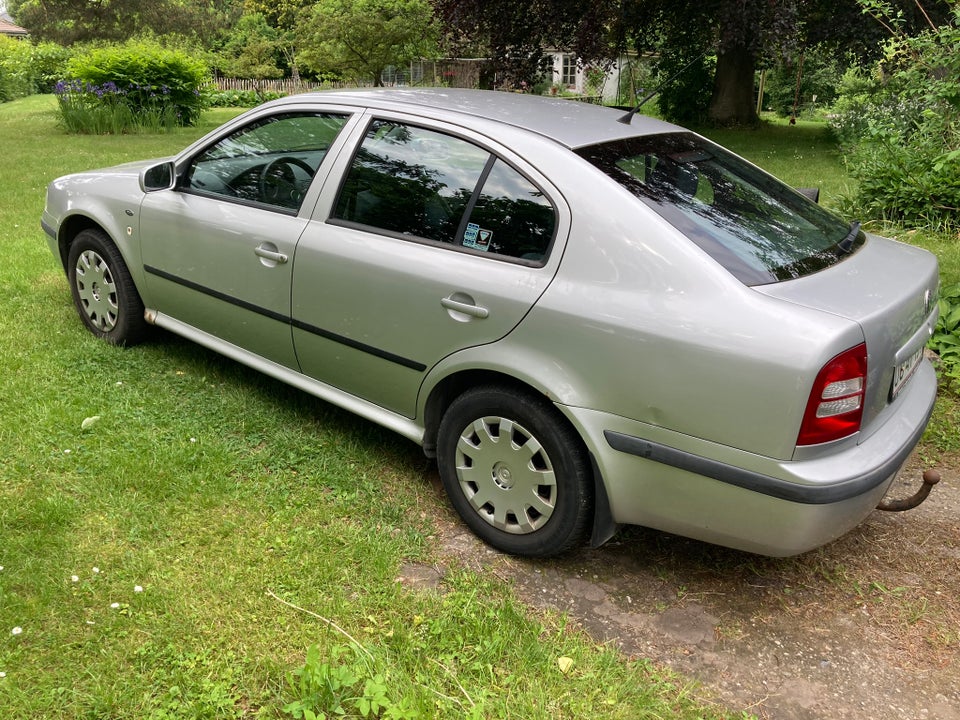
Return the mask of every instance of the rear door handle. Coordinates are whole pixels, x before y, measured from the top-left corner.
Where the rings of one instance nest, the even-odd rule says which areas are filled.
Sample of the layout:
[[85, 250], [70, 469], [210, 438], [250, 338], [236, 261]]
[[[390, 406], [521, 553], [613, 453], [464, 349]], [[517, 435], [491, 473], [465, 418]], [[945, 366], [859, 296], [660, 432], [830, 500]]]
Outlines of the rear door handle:
[[441, 305], [446, 309], [483, 320], [489, 316], [489, 310], [474, 303], [471, 298], [467, 299], [457, 299], [458, 296], [463, 297], [460, 293], [455, 293], [454, 295], [441, 299]]

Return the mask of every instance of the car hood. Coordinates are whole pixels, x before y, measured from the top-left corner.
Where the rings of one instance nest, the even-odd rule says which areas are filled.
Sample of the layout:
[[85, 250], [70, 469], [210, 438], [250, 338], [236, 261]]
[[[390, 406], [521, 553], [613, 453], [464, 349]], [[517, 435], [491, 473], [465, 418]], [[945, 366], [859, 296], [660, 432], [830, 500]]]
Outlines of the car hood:
[[157, 158], [153, 159], [134, 161], [104, 168], [86, 171], [69, 176], [69, 177], [80, 176], [129, 176], [138, 177], [140, 173], [143, 169], [163, 162], [172, 158]]
[[867, 241], [857, 252], [826, 270], [799, 279], [753, 288], [763, 294], [836, 315], [857, 322], [862, 330], [868, 353], [867, 393], [863, 419], [864, 437], [870, 434], [869, 426], [891, 402], [895, 368], [924, 347], [931, 336], [937, 320], [939, 277], [937, 259], [925, 250], [873, 235], [867, 235]]

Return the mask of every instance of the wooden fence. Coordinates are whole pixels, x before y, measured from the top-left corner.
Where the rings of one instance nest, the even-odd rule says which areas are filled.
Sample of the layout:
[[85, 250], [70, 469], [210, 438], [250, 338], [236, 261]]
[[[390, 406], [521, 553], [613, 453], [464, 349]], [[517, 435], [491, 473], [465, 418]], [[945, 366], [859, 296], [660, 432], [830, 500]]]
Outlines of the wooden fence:
[[[403, 68], [391, 68], [381, 76], [385, 86], [442, 86], [460, 88], [474, 88], [479, 86], [480, 78], [480, 61], [467, 59], [463, 60], [420, 61]], [[372, 83], [343, 82], [328, 82], [320, 83], [305, 81], [296, 81], [291, 78], [275, 80], [254, 80], [234, 78], [214, 78], [214, 84], [220, 91], [254, 91], [292, 94], [320, 89], [339, 89], [349, 87], [372, 86]]]

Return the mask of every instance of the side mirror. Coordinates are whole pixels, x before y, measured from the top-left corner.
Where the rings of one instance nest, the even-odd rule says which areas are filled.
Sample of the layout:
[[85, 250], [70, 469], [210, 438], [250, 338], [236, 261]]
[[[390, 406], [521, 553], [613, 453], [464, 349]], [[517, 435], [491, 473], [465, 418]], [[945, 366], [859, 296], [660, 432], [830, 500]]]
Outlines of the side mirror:
[[174, 161], [165, 161], [160, 163], [150, 166], [141, 171], [139, 179], [141, 190], [146, 193], [172, 189], [175, 185], [176, 177]]
[[798, 192], [814, 202], [818, 204], [819, 200], [820, 188], [797, 188]]

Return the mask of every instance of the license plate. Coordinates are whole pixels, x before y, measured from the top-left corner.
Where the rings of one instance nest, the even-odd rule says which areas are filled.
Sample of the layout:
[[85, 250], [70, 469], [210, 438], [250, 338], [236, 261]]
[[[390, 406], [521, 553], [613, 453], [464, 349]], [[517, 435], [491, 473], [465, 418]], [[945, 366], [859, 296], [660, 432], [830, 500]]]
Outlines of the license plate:
[[924, 350], [922, 346], [912, 355], [894, 368], [892, 386], [890, 396], [891, 401], [895, 398], [906, 383], [919, 366], [920, 362], [923, 357]]

